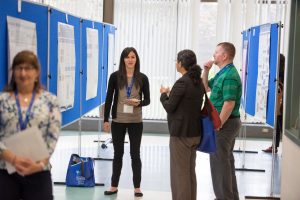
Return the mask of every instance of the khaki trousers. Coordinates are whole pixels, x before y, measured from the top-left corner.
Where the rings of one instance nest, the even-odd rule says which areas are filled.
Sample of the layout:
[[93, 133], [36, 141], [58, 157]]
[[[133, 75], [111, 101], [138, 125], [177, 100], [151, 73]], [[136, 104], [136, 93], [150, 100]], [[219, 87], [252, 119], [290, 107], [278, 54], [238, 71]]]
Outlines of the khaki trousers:
[[171, 172], [170, 179], [171, 177], [171, 182], [172, 200], [197, 200], [197, 183], [195, 170], [196, 154], [196, 148], [200, 141], [200, 137], [170, 137], [170, 166]]

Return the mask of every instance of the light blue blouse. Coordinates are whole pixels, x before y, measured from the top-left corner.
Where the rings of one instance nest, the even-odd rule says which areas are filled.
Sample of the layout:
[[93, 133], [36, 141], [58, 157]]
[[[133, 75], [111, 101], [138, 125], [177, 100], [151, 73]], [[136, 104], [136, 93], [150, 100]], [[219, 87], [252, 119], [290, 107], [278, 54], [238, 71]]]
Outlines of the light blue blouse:
[[[56, 96], [46, 91], [42, 91], [41, 95], [36, 98], [33, 104], [27, 127], [32, 127], [37, 126], [41, 131], [43, 135], [42, 135], [47, 145], [50, 156], [52, 154], [55, 148], [60, 130], [61, 126], [61, 116], [60, 107]], [[18, 110], [15, 98], [8, 93], [8, 92], [0, 93], [0, 155], [6, 148], [2, 141], [6, 138], [19, 132], [20, 128], [18, 118]], [[0, 169], [6, 169], [4, 160], [0, 158]], [[26, 113], [27, 108], [22, 110], [23, 120]]]

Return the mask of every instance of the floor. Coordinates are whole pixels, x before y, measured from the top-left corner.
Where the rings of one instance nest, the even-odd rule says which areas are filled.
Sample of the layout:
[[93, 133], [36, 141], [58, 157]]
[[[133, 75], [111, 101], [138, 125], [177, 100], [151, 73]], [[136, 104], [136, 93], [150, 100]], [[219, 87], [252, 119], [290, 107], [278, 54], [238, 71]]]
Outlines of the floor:
[[[104, 200], [108, 199], [121, 200], [143, 199], [144, 200], [171, 200], [169, 168], [169, 151], [168, 146], [169, 136], [162, 134], [154, 134], [144, 133], [142, 141], [141, 153], [142, 163], [142, 180], [141, 187], [144, 194], [143, 198], [135, 198], [133, 194], [132, 174], [130, 162], [129, 149], [129, 144], [125, 143], [125, 152], [123, 162], [123, 167], [119, 185], [119, 191], [117, 195], [109, 196], [104, 196], [104, 192], [110, 185], [111, 168], [112, 162], [103, 160], [95, 161], [95, 175], [97, 183], [104, 183], [106, 186], [97, 186], [93, 188], [77, 188], [54, 184], [54, 196], [56, 200]], [[272, 154], [263, 153], [261, 150], [269, 146], [271, 142], [270, 140], [252, 140], [245, 141], [237, 140], [235, 150], [243, 150], [243, 145], [245, 145], [245, 150], [256, 151], [259, 153], [234, 153], [236, 161], [236, 167], [242, 170], [236, 172], [239, 191], [241, 200], [245, 199], [245, 196], [265, 197], [270, 196], [279, 196], [280, 192], [280, 174], [281, 150], [274, 157], [274, 186], [271, 190]], [[107, 148], [103, 149], [98, 141], [104, 141], [110, 138], [110, 134], [105, 133], [87, 132], [81, 132], [63, 131], [60, 137], [55, 151], [51, 159], [52, 169], [52, 177], [54, 182], [64, 182], [69, 158], [72, 153], [75, 153], [95, 158], [112, 158], [113, 154], [112, 144], [108, 144]], [[209, 166], [209, 158], [208, 154], [197, 152], [196, 171], [198, 177], [197, 194], [199, 200], [210, 200], [214, 199], [214, 195], [212, 187]], [[258, 172], [253, 170], [265, 170], [265, 172]], [[81, 149], [80, 153], [77, 149]], [[128, 137], [125, 141], [128, 142]]]

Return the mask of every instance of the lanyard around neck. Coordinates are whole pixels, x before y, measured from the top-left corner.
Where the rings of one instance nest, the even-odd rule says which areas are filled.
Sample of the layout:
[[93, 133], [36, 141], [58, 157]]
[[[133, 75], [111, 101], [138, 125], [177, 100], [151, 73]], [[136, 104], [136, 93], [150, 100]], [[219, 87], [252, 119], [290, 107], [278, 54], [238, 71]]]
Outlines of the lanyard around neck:
[[131, 93], [134, 81], [134, 80], [133, 76], [130, 84], [129, 87], [127, 85], [127, 91], [126, 89], [127, 97], [128, 98], [129, 98]]
[[29, 121], [29, 118], [31, 111], [32, 106], [35, 98], [36, 92], [34, 91], [33, 90], [32, 95], [30, 103], [28, 108], [26, 112], [26, 114], [25, 121], [23, 121], [22, 113], [19, 99], [18, 92], [19, 91], [15, 91], [16, 105], [17, 103], [18, 113], [18, 118], [20, 126], [20, 129], [23, 130], [27, 128], [27, 125]]
[[228, 64], [221, 69], [216, 75], [215, 77], [216, 79], [221, 76], [225, 71], [226, 73], [226, 70], [232, 66], [234, 65], [231, 63], [229, 64]]

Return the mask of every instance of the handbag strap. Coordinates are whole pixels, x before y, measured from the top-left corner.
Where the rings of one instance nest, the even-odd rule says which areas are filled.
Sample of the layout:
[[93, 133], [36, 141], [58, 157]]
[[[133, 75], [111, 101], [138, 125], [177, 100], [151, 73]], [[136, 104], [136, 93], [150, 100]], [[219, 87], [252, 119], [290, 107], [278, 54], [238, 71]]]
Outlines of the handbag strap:
[[[205, 99], [204, 103], [206, 103], [208, 101], [208, 97], [206, 91], [204, 84], [202, 82], [202, 87], [204, 92], [205, 98]], [[205, 105], [206, 104], [204, 104], [204, 105]]]
[[210, 113], [212, 112], [210, 105], [207, 104], [211, 104], [210, 100], [209, 99], [204, 86], [203, 85], [204, 89], [204, 93], [205, 97], [204, 105], [202, 109], [202, 110], [206, 109], [207, 111], [207, 113], [210, 117]]
[[91, 172], [89, 177], [86, 175], [84, 169], [85, 169], [84, 164], [84, 160], [81, 159], [81, 175], [87, 179], [89, 179], [93, 177], [94, 176], [93, 172], [94, 164], [94, 160], [92, 158], [88, 157], [86, 159], [86, 163], [90, 164], [88, 166], [88, 170], [89, 168]]
[[81, 167], [81, 176], [85, 177], [84, 168], [84, 162], [81, 158], [81, 165], [80, 163]]
[[77, 154], [72, 154], [69, 161], [69, 165], [75, 164], [73, 163], [76, 161], [80, 161], [80, 156]]
[[208, 97], [205, 89], [204, 88], [205, 100], [205, 104], [207, 102], [209, 98]]

